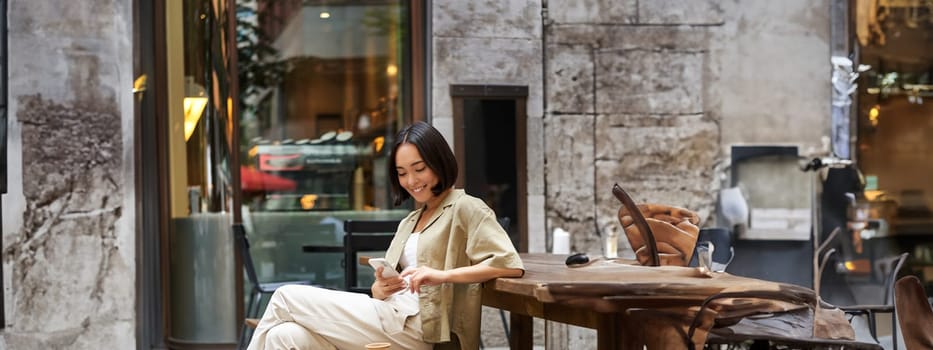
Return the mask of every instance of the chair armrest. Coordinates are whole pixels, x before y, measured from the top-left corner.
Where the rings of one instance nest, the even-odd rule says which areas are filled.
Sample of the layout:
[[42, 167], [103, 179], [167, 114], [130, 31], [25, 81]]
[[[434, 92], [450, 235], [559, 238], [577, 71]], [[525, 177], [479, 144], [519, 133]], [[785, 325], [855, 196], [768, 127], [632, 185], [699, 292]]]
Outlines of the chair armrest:
[[260, 319], [252, 318], [247, 318], [243, 320], [246, 326], [252, 329], [254, 329], [258, 326], [259, 320]]
[[838, 308], [846, 313], [851, 314], [862, 314], [870, 312], [894, 312], [894, 305], [851, 305], [849, 306], [839, 306]]

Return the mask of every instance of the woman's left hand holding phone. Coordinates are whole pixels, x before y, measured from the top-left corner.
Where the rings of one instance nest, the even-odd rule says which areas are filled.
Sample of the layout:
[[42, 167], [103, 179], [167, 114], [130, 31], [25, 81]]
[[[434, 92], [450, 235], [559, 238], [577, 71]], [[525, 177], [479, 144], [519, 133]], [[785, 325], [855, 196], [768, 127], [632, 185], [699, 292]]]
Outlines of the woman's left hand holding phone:
[[408, 287], [406, 281], [397, 275], [390, 277], [382, 277], [382, 274], [384, 267], [381, 266], [376, 269], [374, 274], [375, 280], [371, 288], [373, 298], [383, 300], [392, 295]]

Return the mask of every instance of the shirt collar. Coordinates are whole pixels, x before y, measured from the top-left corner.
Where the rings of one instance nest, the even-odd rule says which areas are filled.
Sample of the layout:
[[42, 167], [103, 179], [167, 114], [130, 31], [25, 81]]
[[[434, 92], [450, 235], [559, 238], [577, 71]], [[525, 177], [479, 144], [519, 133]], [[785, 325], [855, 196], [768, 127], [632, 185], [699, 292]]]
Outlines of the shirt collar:
[[[452, 189], [443, 200], [439, 206], [441, 210], [436, 210], [432, 213], [432, 217], [429, 218], [429, 222], [433, 221], [455, 202], [460, 197], [465, 194], [464, 190], [460, 189]], [[409, 217], [409, 222], [415, 224], [421, 214], [424, 210], [424, 205], [412, 213]]]

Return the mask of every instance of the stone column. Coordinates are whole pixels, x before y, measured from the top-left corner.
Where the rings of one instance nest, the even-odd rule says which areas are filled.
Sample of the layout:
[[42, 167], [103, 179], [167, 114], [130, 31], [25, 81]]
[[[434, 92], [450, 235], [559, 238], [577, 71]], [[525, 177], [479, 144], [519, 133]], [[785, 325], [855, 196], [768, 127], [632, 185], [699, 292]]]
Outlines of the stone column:
[[90, 349], [135, 349], [135, 205], [133, 171], [133, 113], [132, 0], [91, 0], [87, 1], [9, 1], [9, 64], [10, 170], [9, 193], [3, 197], [3, 265], [5, 284], [6, 327], [0, 334], [0, 348], [19, 349], [65, 348]]

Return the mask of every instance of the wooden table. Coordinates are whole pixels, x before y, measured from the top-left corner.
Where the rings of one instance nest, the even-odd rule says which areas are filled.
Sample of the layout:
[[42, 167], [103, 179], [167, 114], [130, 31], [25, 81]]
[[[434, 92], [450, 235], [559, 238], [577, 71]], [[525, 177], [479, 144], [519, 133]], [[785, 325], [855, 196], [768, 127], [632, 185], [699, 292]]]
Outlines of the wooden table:
[[[712, 277], [702, 274], [695, 268], [673, 267], [647, 267], [638, 265], [633, 261], [597, 261], [586, 267], [569, 268], [564, 265], [565, 255], [537, 254], [521, 254], [526, 271], [522, 278], [501, 278], [486, 283], [483, 290], [483, 305], [507, 310], [511, 313], [510, 343], [511, 349], [531, 349], [533, 342], [532, 318], [535, 317], [597, 330], [597, 349], [616, 349], [641, 348], [646, 341], [645, 330], [652, 330], [666, 322], [671, 325], [690, 321], [707, 298], [718, 293], [753, 291], [766, 293], [789, 302], [778, 302], [763, 299], [760, 303], [746, 299], [720, 299], [721, 303], [713, 301], [708, 304], [718, 312], [717, 317], [743, 317], [761, 310], [782, 311], [808, 309], [807, 305], [813, 305], [813, 291], [802, 287], [736, 276], [725, 273], [714, 273]], [[874, 345], [843, 341], [846, 345], [858, 348], [875, 348]], [[819, 339], [810, 339], [816, 343], [831, 345], [841, 341]], [[685, 347], [686, 337], [680, 336], [678, 347]], [[851, 329], [847, 323], [840, 325], [836, 322], [835, 326]], [[650, 315], [657, 310], [660, 314]]]

